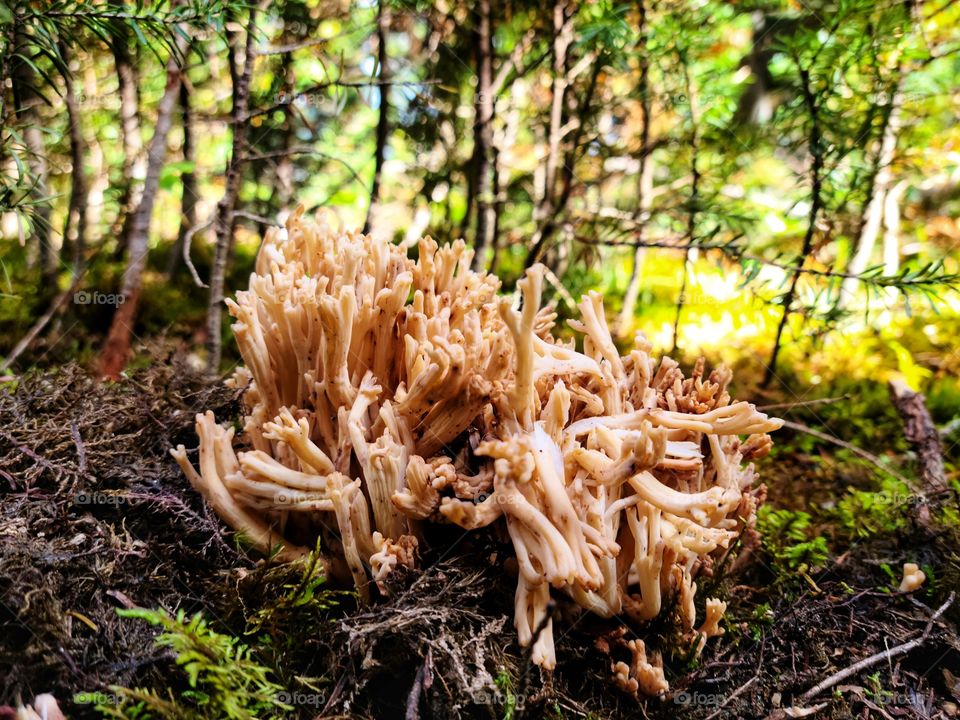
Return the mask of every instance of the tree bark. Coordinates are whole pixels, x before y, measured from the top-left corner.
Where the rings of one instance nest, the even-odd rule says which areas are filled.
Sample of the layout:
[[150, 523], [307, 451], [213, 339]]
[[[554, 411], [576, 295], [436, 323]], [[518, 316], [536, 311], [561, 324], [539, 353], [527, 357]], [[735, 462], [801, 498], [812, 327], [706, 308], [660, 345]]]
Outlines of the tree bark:
[[573, 14], [568, 12], [567, 2], [560, 1], [553, 8], [553, 25], [554, 35], [552, 53], [552, 97], [547, 145], [548, 149], [545, 165], [544, 184], [541, 200], [534, 213], [539, 225], [531, 240], [531, 248], [525, 261], [525, 268], [528, 268], [540, 260], [556, 226], [555, 216], [556, 210], [554, 200], [556, 173], [560, 159], [565, 100], [568, 83], [568, 52], [573, 40]]
[[624, 295], [623, 304], [615, 324], [615, 334], [621, 337], [631, 325], [640, 289], [640, 272], [646, 250], [643, 246], [645, 226], [648, 220], [653, 184], [653, 160], [650, 148], [651, 106], [651, 95], [649, 77], [649, 53], [647, 43], [647, 12], [644, 0], [640, 0], [638, 7], [639, 14], [637, 54], [640, 72], [639, 83], [640, 101], [642, 114], [637, 195], [637, 205], [634, 218], [638, 224], [637, 243], [632, 259], [630, 275]]
[[[285, 104], [282, 109], [284, 116], [282, 131], [282, 145], [283, 153], [277, 162], [275, 171], [276, 183], [275, 203], [272, 204], [271, 212], [274, 213], [288, 206], [294, 198], [295, 190], [293, 183], [294, 179], [294, 163], [289, 152], [294, 143], [295, 133], [289, 104]], [[281, 55], [281, 75], [283, 79], [283, 92], [293, 98], [295, 92], [296, 80], [292, 65], [292, 54], [288, 52]]]
[[216, 248], [210, 283], [207, 319], [208, 346], [207, 371], [215, 374], [219, 367], [222, 351], [221, 334], [225, 276], [233, 239], [234, 213], [241, 180], [242, 156], [248, 133], [248, 111], [250, 82], [255, 61], [253, 49], [257, 8], [251, 8], [247, 30], [242, 73], [236, 70], [238, 64], [235, 49], [231, 52], [232, 75], [236, 80], [234, 87], [232, 113], [233, 134], [231, 154], [226, 173], [225, 191], [216, 209]]
[[[577, 119], [562, 165], [560, 191], [549, 199], [547, 210], [543, 213], [541, 223], [534, 235], [531, 249], [525, 261], [525, 268], [529, 268], [535, 263], [541, 261], [546, 255], [549, 243], [558, 229], [562, 227], [562, 219], [573, 191], [575, 179], [574, 170], [583, 132], [591, 112], [591, 103], [595, 98], [597, 85], [603, 65], [603, 55], [598, 53], [593, 60], [591, 74], [582, 96], [576, 103], [574, 114]], [[552, 268], [557, 275], [563, 275], [563, 269], [554, 264]]]
[[[68, 132], [71, 163], [71, 190], [63, 232], [64, 248], [71, 248], [73, 271], [74, 276], [80, 274], [85, 261], [87, 214], [87, 190], [83, 158], [84, 150], [80, 112], [76, 97], [74, 79], [69, 71], [63, 74], [65, 84], [64, 99], [69, 127]], [[69, 49], [64, 42], [60, 41], [60, 52], [66, 64], [69, 65]]]
[[[124, 153], [123, 162], [123, 176], [124, 182], [118, 202], [119, 208], [112, 229], [113, 237], [125, 238], [129, 230], [128, 225], [133, 209], [138, 207], [143, 189], [143, 182], [146, 169], [140, 123], [137, 73], [130, 57], [126, 36], [115, 39], [111, 45], [118, 81], [119, 108], [121, 136]], [[122, 245], [119, 252], [123, 252]]]
[[917, 502], [911, 504], [911, 514], [918, 524], [924, 527], [929, 527], [931, 523], [931, 508], [940, 505], [937, 499], [948, 487], [945, 471], [942, 445], [939, 433], [926, 406], [924, 396], [914, 392], [902, 381], [894, 380], [889, 383], [890, 397], [903, 422], [905, 436], [916, 452], [920, 479], [920, 496]]
[[[847, 273], [854, 276], [859, 276], [869, 267], [880, 231], [883, 220], [887, 194], [893, 183], [893, 175], [891, 167], [894, 158], [900, 126], [899, 122], [901, 99], [898, 83], [885, 112], [880, 147], [877, 154], [875, 170], [868, 197], [869, 201], [864, 209], [862, 222], [857, 244], [857, 249], [847, 268]], [[855, 277], [849, 277], [843, 281], [837, 304], [842, 307], [848, 304], [854, 299], [860, 281]]]
[[[901, 218], [900, 205], [909, 183], [905, 180], [901, 180], [886, 193], [884, 216], [883, 253], [884, 275], [889, 276], [895, 275], [899, 271], [900, 251], [900, 222]], [[895, 294], [895, 288], [888, 288]]]
[[914, 447], [917, 453], [921, 482], [924, 493], [933, 494], [941, 492], [947, 488], [947, 483], [943, 459], [943, 451], [939, 433], [925, 404], [924, 395], [913, 392], [905, 383], [898, 381], [890, 381], [889, 386], [892, 400], [904, 424], [904, 433], [906, 438]]
[[390, 73], [387, 50], [387, 36], [390, 20], [389, 9], [384, 7], [384, 0], [378, 2], [377, 29], [379, 77], [378, 95], [379, 103], [375, 145], [375, 166], [368, 209], [362, 232], [368, 234], [380, 199], [382, 172], [389, 136], [389, 83]]
[[196, 161], [194, 143], [190, 90], [186, 82], [181, 81], [179, 95], [183, 132], [182, 156], [184, 161], [192, 166], [184, 171], [181, 178], [182, 193], [181, 198], [181, 215], [177, 238], [168, 259], [166, 271], [169, 280], [173, 280], [179, 267], [186, 234], [197, 224], [197, 210], [198, 190], [195, 167]]
[[181, 71], [177, 57], [185, 51], [188, 42], [178, 34], [176, 42], [180, 53], [173, 53], [168, 61], [166, 71], [166, 86], [157, 111], [157, 120], [147, 153], [147, 166], [142, 197], [131, 219], [126, 240], [127, 254], [127, 265], [123, 276], [121, 293], [123, 300], [115, 312], [101, 359], [100, 373], [102, 377], [116, 378], [127, 362], [130, 351], [131, 338], [149, 246], [149, 233], [151, 217], [159, 187], [160, 172], [165, 160], [167, 145], [167, 137], [171, 128], [181, 81]]
[[475, 57], [478, 84], [475, 99], [474, 143], [475, 151], [476, 230], [474, 240], [475, 252], [472, 263], [475, 270], [482, 270], [486, 265], [486, 253], [495, 244], [494, 233], [496, 228], [493, 172], [492, 168], [494, 100], [493, 95], [493, 32], [490, 0], [479, 0], [477, 5], [478, 21], [475, 37]]
[[[34, 90], [35, 84], [34, 74], [29, 64], [20, 60], [11, 69], [11, 81], [13, 86], [14, 110], [15, 116], [22, 130], [25, 145], [28, 153], [27, 162], [35, 182], [34, 195], [43, 198], [48, 197], [47, 183], [48, 179], [48, 169], [44, 142], [36, 107], [41, 101]], [[31, 225], [37, 245], [37, 260], [44, 286], [52, 288], [55, 283], [57, 255], [50, 242], [50, 224], [51, 208], [48, 200], [38, 204], [34, 212], [34, 219]], [[17, 40], [18, 46], [22, 46], [23, 42], [18, 35]]]
[[[683, 65], [684, 76], [691, 121], [690, 149], [691, 157], [690, 163], [691, 177], [687, 230], [687, 243], [691, 245], [696, 242], [696, 221], [699, 202], [699, 185], [701, 176], [698, 165], [699, 133], [698, 93], [685, 58], [681, 56], [680, 61]], [[688, 248], [683, 254], [681, 287], [677, 301], [673, 328], [671, 354], [677, 350], [679, 338], [679, 330], [683, 307], [686, 301], [686, 295], [690, 258], [694, 251]]]

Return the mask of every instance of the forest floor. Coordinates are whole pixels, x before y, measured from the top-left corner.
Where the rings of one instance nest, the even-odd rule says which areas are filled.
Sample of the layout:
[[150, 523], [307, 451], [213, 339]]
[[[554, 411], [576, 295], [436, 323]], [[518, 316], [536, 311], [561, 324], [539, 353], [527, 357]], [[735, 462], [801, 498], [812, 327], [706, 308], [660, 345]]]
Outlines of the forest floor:
[[[77, 365], [26, 375], [0, 391], [0, 613], [0, 703], [15, 704], [44, 691], [54, 694], [70, 718], [98, 717], [126, 697], [119, 688], [148, 688], [169, 699], [191, 691], [174, 650], [155, 644], [156, 629], [141, 619], [118, 615], [117, 609], [141, 607], [201, 612], [218, 634], [239, 638], [282, 689], [288, 717], [450, 718], [593, 717], [712, 718], [849, 717], [922, 718], [956, 717], [960, 696], [960, 601], [933, 617], [960, 587], [957, 532], [951, 524], [920, 525], [909, 519], [849, 539], [819, 558], [802, 543], [766, 546], [710, 591], [729, 600], [726, 635], [710, 642], [698, 661], [665, 658], [671, 692], [662, 699], [636, 699], [617, 690], [610, 680], [611, 661], [635, 630], [654, 643], [667, 628], [632, 628], [556, 605], [557, 671], [550, 677], [531, 667], [517, 645], [512, 622], [512, 583], [503, 583], [507, 546], [500, 537], [441, 528], [426, 538], [422, 571], [396, 575], [390, 598], [366, 610], [355, 606], [352, 598], [309, 582], [311, 569], [280, 567], [245, 557], [198, 498], [167, 452], [179, 443], [194, 447], [194, 413], [211, 408], [221, 421], [239, 416], [239, 400], [229, 389], [202, 379], [171, 355], [116, 383], [98, 383]], [[771, 503], [787, 513], [844, 488], [866, 482], [864, 466], [826, 458], [790, 443], [763, 469]], [[910, 595], [896, 591], [903, 562], [917, 562], [933, 575], [921, 591]], [[864, 659], [885, 651], [888, 656], [805, 698], [810, 688]], [[834, 527], [815, 526], [810, 536], [843, 534]], [[916, 640], [911, 650], [898, 655], [897, 646]]]

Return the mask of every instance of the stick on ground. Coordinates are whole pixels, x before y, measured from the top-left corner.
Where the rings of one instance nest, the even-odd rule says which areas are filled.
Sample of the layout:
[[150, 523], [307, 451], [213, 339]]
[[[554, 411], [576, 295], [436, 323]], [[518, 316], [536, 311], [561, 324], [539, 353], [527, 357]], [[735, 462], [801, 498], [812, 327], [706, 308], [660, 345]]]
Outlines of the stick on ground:
[[824, 691], [833, 687], [842, 681], [857, 674], [862, 670], [870, 668], [882, 662], [907, 653], [920, 646], [928, 640], [935, 623], [953, 603], [955, 598], [955, 593], [951, 593], [946, 602], [934, 612], [922, 634], [914, 639], [866, 658], [830, 676], [813, 687], [801, 696], [801, 701], [808, 701], [814, 698]]

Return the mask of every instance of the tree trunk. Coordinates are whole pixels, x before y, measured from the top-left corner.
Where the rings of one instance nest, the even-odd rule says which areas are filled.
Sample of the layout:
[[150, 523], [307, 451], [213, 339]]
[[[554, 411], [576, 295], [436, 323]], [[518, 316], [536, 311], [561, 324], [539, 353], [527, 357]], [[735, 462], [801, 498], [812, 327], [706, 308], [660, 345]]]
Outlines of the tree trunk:
[[[908, 187], [908, 182], [904, 180], [899, 182], [887, 192], [885, 203], [884, 218], [883, 253], [884, 275], [889, 276], [895, 275], [899, 271], [900, 251], [899, 243], [900, 237], [900, 204]], [[895, 296], [896, 288], [888, 288]]]
[[646, 249], [643, 247], [645, 226], [648, 221], [653, 187], [653, 161], [650, 150], [651, 122], [651, 95], [649, 77], [649, 54], [647, 45], [646, 26], [647, 15], [645, 4], [642, 0], [638, 3], [639, 19], [637, 53], [640, 69], [639, 88], [642, 116], [637, 194], [637, 206], [633, 217], [638, 224], [636, 247], [633, 255], [629, 280], [624, 295], [623, 304], [615, 324], [615, 335], [622, 337], [631, 326], [640, 289], [640, 273]]
[[[283, 153], [277, 162], [275, 171], [276, 183], [275, 201], [271, 206], [271, 211], [274, 215], [280, 210], [288, 207], [295, 196], [294, 179], [294, 163], [289, 152], [294, 142], [294, 129], [289, 104], [285, 104], [282, 109], [284, 116], [282, 131], [282, 145]], [[294, 96], [296, 84], [296, 79], [292, 69], [292, 53], [282, 53], [281, 58], [281, 75], [283, 79], [283, 92], [290, 97]]]
[[213, 373], [217, 372], [220, 364], [222, 349], [221, 334], [225, 276], [233, 239], [234, 212], [241, 179], [242, 154], [246, 143], [248, 124], [249, 87], [254, 63], [253, 49], [257, 9], [252, 7], [247, 30], [242, 73], [236, 71], [237, 63], [235, 48], [231, 53], [232, 76], [237, 80], [234, 86], [232, 113], [233, 134], [231, 154], [226, 173], [225, 192], [216, 209], [216, 248], [210, 283], [207, 320], [208, 346], [207, 371]]
[[[574, 113], [577, 118], [575, 129], [572, 133], [568, 148], [563, 161], [560, 190], [559, 194], [554, 194], [549, 200], [548, 209], [542, 214], [542, 222], [534, 235], [532, 247], [525, 261], [525, 269], [545, 258], [550, 240], [561, 226], [561, 221], [573, 191], [575, 178], [574, 171], [583, 131], [591, 112], [591, 102], [595, 99], [597, 83], [603, 66], [603, 54], [598, 54], [593, 61], [591, 75], [582, 97], [577, 102]], [[555, 265], [551, 267], [557, 275], [563, 275], [563, 269]]]
[[179, 99], [184, 137], [182, 151], [184, 161], [194, 165], [183, 173], [181, 180], [182, 189], [181, 206], [181, 217], [177, 238], [168, 259], [166, 271], [169, 280], [173, 280], [179, 266], [186, 235], [197, 223], [197, 210], [198, 191], [195, 168], [195, 154], [192, 119], [190, 104], [190, 91], [186, 82], [181, 82], [179, 90]]
[[[869, 194], [869, 201], [864, 210], [862, 224], [857, 243], [857, 249], [847, 268], [847, 274], [855, 276], [862, 274], [869, 266], [880, 232], [883, 219], [886, 196], [892, 185], [893, 177], [891, 166], [894, 158], [900, 126], [899, 120], [901, 99], [898, 83], [885, 114], [880, 145], [876, 160], [876, 167]], [[841, 307], [850, 303], [855, 296], [860, 281], [855, 277], [847, 277], [842, 283], [838, 303]]]
[[159, 187], [160, 172], [166, 156], [167, 137], [171, 128], [181, 81], [181, 71], [177, 57], [185, 51], [188, 42], [178, 34], [177, 43], [180, 53], [173, 53], [168, 61], [166, 71], [166, 86], [157, 111], [157, 120], [147, 153], [147, 167], [142, 196], [129, 224], [129, 233], [126, 239], [127, 263], [122, 282], [122, 302], [115, 312], [101, 359], [100, 373], [102, 377], [116, 378], [126, 364], [130, 351], [131, 337], [149, 246], [149, 233], [151, 217]]
[[547, 142], [548, 150], [545, 162], [544, 183], [541, 199], [534, 213], [538, 228], [531, 239], [531, 248], [525, 261], [525, 268], [528, 268], [541, 259], [547, 243], [556, 227], [554, 198], [557, 167], [560, 161], [562, 133], [564, 115], [563, 111], [568, 83], [567, 71], [568, 59], [568, 51], [574, 39], [573, 32], [572, 13], [568, 14], [568, 5], [562, 1], [556, 4], [553, 9], [552, 94], [549, 129]]
[[[71, 190], [63, 232], [64, 249], [71, 248], [73, 275], [79, 275], [85, 261], [86, 230], [87, 220], [87, 192], [83, 158], [84, 152], [80, 112], [76, 97], [73, 77], [69, 71], [63, 74], [65, 84], [64, 101], [67, 112], [69, 142], [71, 162]], [[60, 41], [60, 53], [69, 65], [69, 50], [65, 43]]]
[[380, 199], [382, 170], [389, 137], [389, 81], [390, 75], [387, 51], [387, 36], [390, 20], [389, 9], [384, 8], [384, 0], [380, 0], [378, 4], [377, 28], [379, 78], [378, 94], [379, 102], [379, 111], [375, 144], [375, 168], [371, 189], [368, 210], [362, 232], [369, 233]]
[[[119, 209], [112, 228], [113, 237], [126, 238], [129, 230], [128, 225], [133, 209], [139, 206], [143, 188], [143, 182], [146, 169], [140, 125], [137, 74], [130, 57], [126, 36], [117, 39], [111, 44], [118, 80], [120, 127], [124, 154], [123, 161], [123, 184], [118, 202]], [[121, 245], [119, 249], [121, 255], [124, 249]]]
[[476, 228], [474, 240], [475, 252], [472, 263], [475, 270], [485, 269], [487, 252], [494, 244], [494, 233], [497, 223], [493, 216], [495, 205], [492, 164], [494, 100], [492, 91], [493, 75], [493, 32], [490, 0], [479, 0], [477, 6], [478, 22], [475, 34], [475, 56], [478, 81], [475, 102], [474, 141], [475, 150]]
[[[699, 140], [698, 89], [690, 75], [690, 69], [683, 56], [679, 59], [683, 66], [684, 77], [691, 122], [690, 150], [691, 156], [690, 164], [691, 179], [686, 240], [691, 246], [696, 240], [696, 224], [699, 201], [699, 190], [700, 174], [698, 164]], [[673, 329], [671, 354], [677, 350], [679, 338], [679, 330], [683, 306], [685, 305], [690, 260], [693, 250], [687, 249], [683, 254], [681, 287], [677, 301]]]
[[[35, 82], [32, 69], [28, 63], [15, 61], [10, 73], [13, 86], [14, 112], [22, 133], [27, 151], [27, 162], [35, 182], [34, 195], [43, 198], [48, 197], [47, 183], [48, 171], [44, 142], [36, 107], [41, 101], [34, 91]], [[50, 224], [51, 208], [48, 200], [37, 204], [31, 225], [37, 245], [37, 259], [44, 287], [55, 289], [56, 267], [57, 259], [56, 252], [50, 243]], [[18, 36], [18, 46], [22, 42]]]

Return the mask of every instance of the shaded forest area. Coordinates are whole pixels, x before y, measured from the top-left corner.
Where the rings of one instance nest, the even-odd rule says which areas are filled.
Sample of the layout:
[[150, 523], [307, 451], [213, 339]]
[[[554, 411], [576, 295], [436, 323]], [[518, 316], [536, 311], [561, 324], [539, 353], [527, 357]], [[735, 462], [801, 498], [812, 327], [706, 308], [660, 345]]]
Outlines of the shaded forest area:
[[[67, 717], [459, 717], [877, 717], [960, 717], [960, 643], [954, 594], [960, 587], [960, 350], [960, 5], [953, 0], [527, 2], [323, 2], [43, 0], [0, 4], [0, 629], [0, 714], [12, 717], [41, 693], [52, 693]], [[177, 444], [196, 447], [193, 416], [208, 409], [240, 428], [242, 393], [222, 382], [242, 362], [223, 300], [246, 288], [267, 229], [287, 222], [299, 207], [420, 253], [418, 238], [467, 242], [475, 271], [495, 274], [509, 294], [538, 263], [563, 336], [583, 294], [599, 290], [618, 351], [627, 353], [638, 332], [685, 368], [731, 366], [735, 395], [786, 421], [757, 467], [766, 491], [755, 529], [700, 586], [726, 603], [725, 632], [698, 653], [676, 640], [674, 607], [649, 623], [605, 622], [556, 601], [556, 671], [536, 669], [513, 628], [512, 589], [501, 586], [506, 533], [460, 536], [452, 526], [429, 529], [420, 570], [399, 569], [372, 608], [327, 577], [316, 553], [287, 565], [246, 551], [168, 457]], [[631, 637], [662, 651], [670, 691], [654, 698], [624, 691], [610, 678]], [[900, 590], [904, 563], [917, 564], [925, 580], [915, 591]]]

